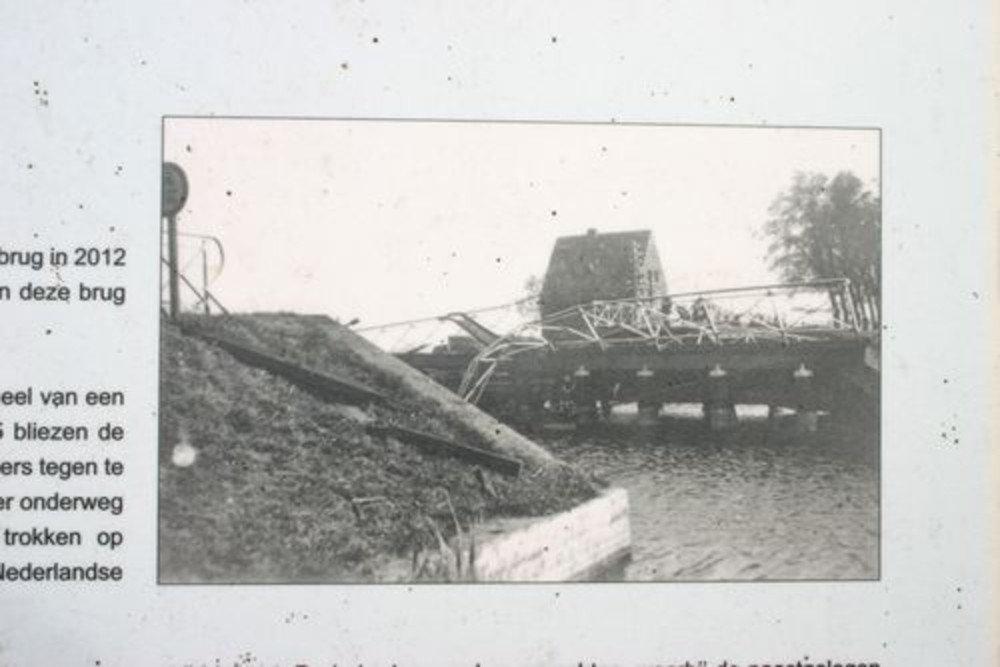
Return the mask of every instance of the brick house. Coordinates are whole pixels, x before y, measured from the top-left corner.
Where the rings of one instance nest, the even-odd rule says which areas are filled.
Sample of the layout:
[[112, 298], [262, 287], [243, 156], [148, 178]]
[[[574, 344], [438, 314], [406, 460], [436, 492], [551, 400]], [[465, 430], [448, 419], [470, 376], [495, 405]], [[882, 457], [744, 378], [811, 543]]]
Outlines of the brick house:
[[603, 233], [590, 228], [585, 235], [560, 237], [556, 240], [544, 279], [540, 302], [541, 315], [546, 317], [570, 307], [597, 300], [610, 300], [664, 296], [667, 290], [664, 273], [651, 230]]

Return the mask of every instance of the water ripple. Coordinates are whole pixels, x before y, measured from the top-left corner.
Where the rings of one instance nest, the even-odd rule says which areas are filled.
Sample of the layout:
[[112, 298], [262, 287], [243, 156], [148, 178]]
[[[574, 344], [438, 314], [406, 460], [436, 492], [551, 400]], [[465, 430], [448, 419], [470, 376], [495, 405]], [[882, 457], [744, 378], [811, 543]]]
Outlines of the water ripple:
[[734, 432], [720, 436], [705, 433], [697, 420], [669, 420], [653, 430], [641, 428], [622, 419], [590, 430], [585, 434], [542, 435], [541, 439], [562, 458], [577, 463], [630, 492], [634, 560], [625, 574], [631, 580], [808, 579], [873, 579], [878, 577], [878, 452], [874, 427], [825, 425], [820, 434], [796, 435], [788, 423], [769, 426], [764, 422], [743, 424]]

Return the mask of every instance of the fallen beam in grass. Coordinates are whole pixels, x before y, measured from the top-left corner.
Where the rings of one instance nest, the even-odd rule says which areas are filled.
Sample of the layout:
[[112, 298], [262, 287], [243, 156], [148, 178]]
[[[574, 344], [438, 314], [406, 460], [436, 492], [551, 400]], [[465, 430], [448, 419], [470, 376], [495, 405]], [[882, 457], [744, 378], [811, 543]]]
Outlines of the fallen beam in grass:
[[520, 461], [502, 456], [482, 449], [456, 443], [431, 434], [402, 427], [389, 425], [371, 425], [367, 427], [369, 433], [383, 437], [392, 437], [411, 444], [426, 452], [449, 456], [475, 463], [505, 475], [518, 476], [522, 466]]
[[289, 360], [222, 337], [187, 328], [184, 333], [204, 340], [221, 348], [246, 365], [264, 370], [282, 378], [320, 398], [336, 402], [362, 405], [373, 402], [381, 403], [386, 402], [387, 397], [379, 391], [349, 379], [327, 373], [316, 372]]

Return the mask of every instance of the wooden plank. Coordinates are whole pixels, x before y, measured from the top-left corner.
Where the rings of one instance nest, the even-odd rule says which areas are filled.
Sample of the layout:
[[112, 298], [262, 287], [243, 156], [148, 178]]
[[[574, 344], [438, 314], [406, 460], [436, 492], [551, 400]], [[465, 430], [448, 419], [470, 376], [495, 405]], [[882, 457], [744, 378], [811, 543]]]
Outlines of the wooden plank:
[[337, 402], [353, 404], [366, 404], [372, 402], [387, 402], [386, 396], [379, 391], [341, 376], [311, 370], [289, 360], [222, 337], [188, 328], [184, 333], [201, 339], [218, 346], [246, 365], [261, 369], [283, 378], [320, 398]]
[[522, 466], [520, 461], [502, 456], [479, 448], [458, 444], [431, 434], [397, 426], [371, 425], [366, 429], [373, 435], [394, 437], [399, 440], [410, 443], [427, 452], [449, 456], [478, 464], [505, 475], [518, 476]]

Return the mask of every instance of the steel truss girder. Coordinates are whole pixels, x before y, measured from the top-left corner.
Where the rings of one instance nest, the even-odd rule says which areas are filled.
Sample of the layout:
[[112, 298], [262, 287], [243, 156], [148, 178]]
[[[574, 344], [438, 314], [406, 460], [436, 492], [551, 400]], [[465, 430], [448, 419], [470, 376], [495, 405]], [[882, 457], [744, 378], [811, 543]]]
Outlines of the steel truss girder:
[[[850, 295], [846, 278], [803, 283], [693, 292], [670, 296], [593, 302], [579, 305], [523, 325], [485, 347], [469, 364], [460, 387], [460, 395], [474, 403], [480, 398], [499, 364], [525, 352], [542, 349], [556, 350], [596, 347], [603, 351], [619, 347], [652, 347], [661, 352], [690, 350], [708, 346], [726, 348], [776, 343], [786, 346], [821, 342], [846, 335], [861, 336], [857, 312], [848, 309], [849, 321], [838, 320], [830, 314], [829, 294]], [[778, 299], [798, 296], [804, 293], [818, 294], [825, 303], [816, 308], [797, 309], [798, 318], [791, 322], [777, 307]], [[722, 310], [718, 302], [738, 298], [753, 298], [751, 305], [737, 313]], [[809, 319], [817, 313], [826, 316], [822, 324]]]

